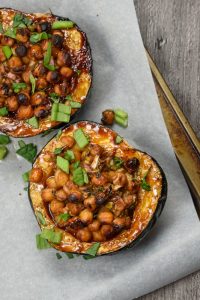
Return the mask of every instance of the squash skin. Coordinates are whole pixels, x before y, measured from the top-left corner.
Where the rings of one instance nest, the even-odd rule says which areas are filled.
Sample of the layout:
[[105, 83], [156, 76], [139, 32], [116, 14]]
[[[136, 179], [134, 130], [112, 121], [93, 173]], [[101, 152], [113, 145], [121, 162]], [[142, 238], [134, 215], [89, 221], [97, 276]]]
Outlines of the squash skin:
[[[35, 136], [39, 134], [43, 133], [47, 130], [52, 129], [56, 129], [62, 127], [65, 123], [54, 121], [50, 121], [50, 113], [46, 118], [40, 119], [41, 123], [38, 129], [33, 128], [30, 126], [28, 126], [24, 120], [18, 120], [8, 117], [0, 117], [0, 132], [4, 133], [12, 137], [21, 138]], [[89, 97], [92, 85], [93, 77], [93, 63], [91, 49], [90, 45], [88, 41], [86, 33], [82, 31], [76, 23], [75, 24], [74, 28], [78, 30], [83, 36], [85, 44], [85, 48], [87, 53], [88, 67], [88, 72], [84, 71], [79, 78], [79, 82], [81, 85], [81, 81], [85, 81], [88, 85], [88, 88], [86, 93], [80, 97], [81, 101], [80, 101], [82, 105], [81, 108], [74, 109], [74, 112], [71, 114], [69, 124], [79, 114], [82, 108], [87, 101]], [[32, 16], [46, 18], [50, 17], [50, 16], [56, 20], [63, 20], [70, 21], [70, 19], [65, 17], [58, 16], [53, 14], [28, 13], [10, 8], [0, 8], [0, 12], [2, 10], [6, 11], [13, 13], [21, 13], [26, 16]], [[78, 91], [78, 88], [74, 88], [76, 89], [72, 93], [72, 95]]]
[[[101, 249], [101, 245], [97, 255], [98, 256], [106, 255], [110, 254], [114, 254], [124, 249], [128, 249], [133, 247], [138, 244], [141, 240], [146, 237], [155, 224], [163, 209], [167, 198], [167, 182], [166, 177], [162, 169], [158, 164], [155, 159], [151, 157], [146, 153], [141, 151], [134, 148], [135, 152], [139, 152], [143, 155], [147, 155], [156, 166], [160, 173], [161, 177], [161, 181], [162, 185], [161, 190], [156, 206], [155, 210], [152, 215], [145, 227], [141, 231], [135, 238], [125, 240], [127, 242], [122, 244], [124, 245], [120, 245], [120, 240], [118, 241], [119, 245], [117, 246], [115, 250], [110, 250], [106, 248]], [[70, 250], [70, 248], [62, 247], [59, 245], [52, 244], [53, 247], [60, 251], [64, 252], [68, 252], [76, 254], [82, 254], [82, 255], [86, 254], [87, 249], [93, 244], [91, 243], [83, 243], [78, 240], [76, 247], [74, 245], [75, 250]], [[94, 122], [86, 121], [80, 121], [80, 122], [65, 126], [63, 129], [64, 132], [68, 128], [75, 125], [76, 126], [80, 124], [85, 124], [80, 128], [84, 128], [84, 126], [88, 125], [100, 127], [110, 131], [114, 133], [111, 129]], [[33, 202], [32, 197], [33, 195], [31, 191], [32, 187], [30, 186], [35, 184], [29, 183], [28, 193], [31, 206], [35, 215], [37, 208]], [[34, 166], [37, 160], [40, 156], [43, 150], [41, 150], [36, 159], [32, 166]], [[55, 137], [53, 137], [47, 144], [43, 149], [48, 146]], [[83, 251], [81, 244], [89, 244], [85, 247]], [[39, 227], [44, 228], [38, 221]], [[51, 228], [55, 226], [50, 225], [46, 228]], [[124, 141], [130, 148], [130, 145], [124, 140]], [[110, 241], [115, 240], [115, 237]], [[104, 242], [100, 244], [104, 245]], [[127, 231], [129, 230], [124, 230]]]

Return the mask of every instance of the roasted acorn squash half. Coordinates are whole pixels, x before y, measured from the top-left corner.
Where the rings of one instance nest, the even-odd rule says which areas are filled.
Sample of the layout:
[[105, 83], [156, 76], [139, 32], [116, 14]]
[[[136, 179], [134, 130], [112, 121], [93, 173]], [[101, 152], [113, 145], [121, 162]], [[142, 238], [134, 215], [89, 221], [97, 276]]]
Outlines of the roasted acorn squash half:
[[14, 137], [25, 137], [37, 135], [64, 122], [68, 123], [85, 102], [91, 86], [92, 76], [92, 61], [90, 48], [87, 39], [86, 34], [73, 22], [68, 19], [50, 14], [33, 13], [33, 14], [26, 13], [3, 7], [0, 11], [0, 131]]
[[100, 246], [96, 255], [101, 255], [115, 252], [123, 248], [132, 246], [148, 233], [163, 209], [167, 195], [167, 181], [161, 168], [155, 160], [147, 154], [130, 146], [127, 142], [111, 129], [96, 123], [87, 121], [80, 121], [64, 128], [59, 136], [52, 138], [39, 154], [34, 163], [29, 178], [29, 195], [31, 204], [42, 231], [48, 239], [48, 232], [56, 232], [56, 239], [51, 245], [60, 251], [81, 254], [85, 254], [97, 242]]

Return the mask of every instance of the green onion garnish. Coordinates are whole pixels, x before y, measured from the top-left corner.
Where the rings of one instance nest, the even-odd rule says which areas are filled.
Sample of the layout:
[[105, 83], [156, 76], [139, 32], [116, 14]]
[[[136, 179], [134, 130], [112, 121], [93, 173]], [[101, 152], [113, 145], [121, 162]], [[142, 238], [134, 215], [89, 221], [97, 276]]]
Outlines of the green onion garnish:
[[63, 149], [64, 148], [57, 148], [54, 150], [54, 154], [56, 154], [56, 155], [61, 153]]
[[67, 150], [64, 154], [64, 158], [71, 162], [72, 161], [75, 159], [75, 156], [73, 151], [71, 150]]
[[71, 215], [68, 213], [63, 213], [59, 215], [58, 218], [59, 221], [65, 221], [63, 222], [69, 221], [67, 220], [71, 218]]
[[53, 121], [66, 122], [68, 123], [70, 119], [71, 107], [61, 103], [53, 103], [51, 111], [51, 120]]
[[89, 183], [89, 179], [86, 171], [84, 170], [86, 169], [82, 169], [83, 173], [84, 181], [85, 184], [88, 184]]
[[36, 129], [39, 128], [39, 124], [38, 120], [35, 116], [31, 118], [26, 120], [26, 123], [30, 125], [31, 127]]
[[31, 72], [30, 76], [30, 80], [32, 87], [32, 94], [34, 94], [36, 85], [36, 80], [34, 76], [33, 76]]
[[23, 140], [19, 140], [18, 143], [19, 147], [21, 148], [25, 146], [26, 145], [24, 141]]
[[7, 46], [3, 46], [2, 49], [3, 52], [7, 59], [9, 59], [12, 55], [13, 54], [11, 48], [10, 47], [6, 45]]
[[114, 157], [113, 159], [114, 167], [115, 169], [119, 169], [123, 164], [124, 162], [121, 158], [117, 157]]
[[42, 234], [41, 232], [41, 237], [49, 241], [50, 242], [57, 244], [59, 244], [61, 241], [62, 237], [62, 233], [57, 231], [55, 231], [52, 229], [43, 229]]
[[8, 109], [6, 107], [2, 107], [1, 109], [0, 107], [0, 116], [4, 116], [8, 115]]
[[56, 253], [56, 256], [58, 260], [62, 259], [62, 255], [61, 257], [60, 253]]
[[28, 144], [26, 144], [17, 150], [16, 153], [24, 158], [28, 161], [32, 163], [33, 162], [35, 157], [37, 153], [37, 146], [32, 143]]
[[51, 132], [55, 129], [51, 128], [45, 131], [41, 134], [41, 137], [43, 137], [51, 133]]
[[38, 220], [40, 224], [45, 225], [46, 225], [46, 223], [45, 219], [43, 215], [40, 211], [38, 211], [35, 213]]
[[118, 144], [120, 144], [123, 140], [118, 134], [115, 139], [115, 143]]
[[79, 167], [73, 170], [73, 182], [79, 186], [83, 186], [85, 182], [84, 177], [83, 169], [80, 167]]
[[24, 182], [28, 182], [29, 180], [30, 171], [28, 171], [24, 173], [23, 172], [22, 177]]
[[74, 99], [72, 98], [71, 94], [70, 94], [66, 96], [65, 99], [71, 101]]
[[70, 104], [71, 108], [79, 108], [83, 105], [81, 103], [73, 101], [71, 101]]
[[14, 18], [13, 19], [13, 27], [18, 27], [22, 28], [28, 26], [32, 24], [32, 20], [28, 18], [27, 18], [21, 14], [15, 14]]
[[116, 109], [114, 110], [115, 118], [115, 122], [121, 126], [123, 127], [127, 127], [128, 125], [128, 115], [124, 110], [120, 109]]
[[60, 156], [57, 156], [57, 160], [56, 163], [57, 161], [57, 166], [62, 170], [68, 174], [69, 174], [69, 161], [65, 159]]
[[50, 93], [50, 97], [51, 101], [53, 101], [55, 103], [59, 103], [60, 99], [60, 96], [58, 94], [54, 93]]
[[51, 56], [52, 44], [51, 42], [48, 42], [47, 50], [44, 56], [44, 58], [43, 63], [45, 67], [52, 71], [55, 70], [55, 66], [54, 65], [50, 65]]
[[125, 128], [128, 126], [128, 119], [123, 119], [117, 116], [115, 116], [115, 122], [119, 125]]
[[9, 137], [9, 136], [1, 134], [0, 135], [0, 142], [1, 146], [3, 143], [5, 145], [11, 142], [10, 138]]
[[71, 21], [55, 21], [54, 23], [53, 21], [52, 28], [53, 29], [68, 29], [73, 27], [74, 25], [75, 24]]
[[27, 87], [26, 83], [22, 82], [20, 83], [14, 83], [13, 82], [12, 87], [15, 93], [18, 93], [21, 89], [25, 89]]
[[75, 256], [71, 253], [69, 253], [65, 252], [65, 254], [69, 259], [73, 259], [74, 257]]
[[73, 169], [77, 169], [79, 167], [80, 163], [80, 161], [76, 161], [73, 165]]
[[51, 246], [46, 239], [41, 236], [41, 234], [37, 234], [39, 235], [36, 235], [36, 243], [37, 247], [39, 250], [51, 248]]
[[81, 73], [81, 70], [77, 70], [76, 72], [79, 77]]
[[6, 146], [0, 146], [0, 160], [3, 160], [6, 156], [8, 152], [8, 150]]
[[87, 254], [94, 257], [94, 255], [95, 257], [97, 253], [100, 246], [100, 243], [93, 243], [93, 244], [86, 252]]
[[14, 39], [16, 39], [16, 28], [13, 29], [9, 28], [4, 32], [4, 35], [10, 37]]
[[70, 115], [64, 114], [66, 113], [58, 112], [56, 117], [56, 121], [61, 122], [63, 122], [68, 123], [70, 120]]
[[57, 141], [60, 137], [62, 133], [62, 130], [60, 128], [57, 133], [56, 137]]
[[73, 135], [75, 140], [76, 140], [77, 143], [80, 148], [84, 148], [87, 144], [88, 146], [89, 141], [87, 137], [85, 135], [82, 129], [76, 129], [78, 130], [74, 131]]
[[56, 121], [57, 114], [58, 110], [58, 103], [53, 103], [51, 110], [51, 119], [52, 121]]
[[58, 111], [62, 113], [64, 113], [68, 115], [70, 115], [71, 111], [71, 106], [67, 106], [67, 105], [60, 103], [58, 105]]
[[148, 170], [145, 175], [141, 181], [141, 184], [140, 184], [142, 188], [143, 189], [147, 191], [150, 191], [151, 189], [150, 185], [146, 182], [146, 178], [149, 172], [149, 170]]
[[37, 33], [35, 32], [31, 34], [30, 38], [30, 42], [34, 44], [42, 40], [50, 38], [49, 37], [49, 35], [45, 32]]

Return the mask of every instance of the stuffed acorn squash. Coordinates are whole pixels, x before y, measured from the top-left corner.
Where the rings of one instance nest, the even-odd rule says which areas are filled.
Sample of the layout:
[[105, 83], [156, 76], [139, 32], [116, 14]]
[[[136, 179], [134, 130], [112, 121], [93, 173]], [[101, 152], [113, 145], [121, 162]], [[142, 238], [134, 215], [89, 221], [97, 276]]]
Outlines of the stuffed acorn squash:
[[80, 30], [78, 26], [68, 19], [48, 14], [42, 14], [38, 13], [32, 14], [24, 13], [11, 9], [4, 8], [0, 10], [0, 131], [5, 133], [14, 137], [22, 137], [33, 136], [56, 126], [61, 122], [68, 123], [76, 111], [79, 110], [84, 103], [91, 85], [92, 76], [91, 74], [92, 62], [90, 49], [87, 41], [86, 34]]
[[30, 175], [29, 195], [31, 203], [43, 234], [55, 248], [61, 251], [84, 254], [88, 251], [95, 242], [100, 244], [97, 255], [101, 255], [114, 252], [123, 248], [132, 246], [147, 233], [155, 222], [163, 207], [167, 196], [167, 183], [164, 173], [154, 159], [144, 152], [133, 148], [123, 139], [112, 130], [99, 124], [82, 120], [65, 128], [60, 135], [50, 140], [40, 153], [34, 163]]

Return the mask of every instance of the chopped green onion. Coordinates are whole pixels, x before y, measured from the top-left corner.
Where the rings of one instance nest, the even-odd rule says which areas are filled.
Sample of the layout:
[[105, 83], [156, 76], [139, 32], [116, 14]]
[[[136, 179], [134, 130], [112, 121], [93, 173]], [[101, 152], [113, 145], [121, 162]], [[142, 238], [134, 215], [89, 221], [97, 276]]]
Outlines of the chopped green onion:
[[8, 28], [4, 33], [4, 35], [10, 37], [14, 39], [16, 39], [16, 28], [14, 29]]
[[74, 257], [73, 253], [69, 253], [65, 252], [65, 254], [69, 259], [73, 259]]
[[77, 169], [79, 167], [80, 163], [80, 161], [76, 161], [73, 165], [73, 169]]
[[66, 96], [65, 99], [71, 101], [74, 99], [72, 98], [71, 94], [70, 94]]
[[51, 132], [55, 129], [51, 128], [45, 131], [41, 134], [41, 137], [43, 137], [51, 133]]
[[0, 33], [1, 33], [5, 32], [3, 30], [3, 26], [1, 22], [0, 25]]
[[70, 104], [71, 108], [79, 108], [83, 105], [81, 103], [73, 101], [71, 101]]
[[24, 141], [23, 140], [19, 140], [18, 143], [19, 147], [21, 148], [25, 146], [26, 145]]
[[50, 242], [57, 244], [59, 244], [61, 241], [62, 237], [62, 233], [60, 232], [55, 231], [52, 229], [43, 229], [42, 234], [41, 232], [41, 237], [49, 241]]
[[48, 39], [49, 37], [49, 35], [45, 32], [38, 33], [34, 32], [36, 33], [32, 33], [30, 37], [30, 42], [33, 43], [33, 44], [45, 39]]
[[41, 236], [41, 234], [37, 234], [39, 235], [36, 235], [36, 243], [37, 247], [39, 250], [51, 248], [51, 246], [46, 239]]
[[64, 154], [64, 158], [71, 162], [72, 161], [75, 159], [75, 156], [73, 151], [71, 150], [67, 150]]
[[6, 107], [2, 107], [1, 109], [0, 107], [0, 116], [4, 116], [8, 115], [8, 111]]
[[43, 215], [40, 211], [38, 211], [35, 213], [38, 220], [40, 224], [45, 225], [46, 225], [46, 223], [45, 219]]
[[50, 66], [51, 55], [52, 47], [52, 43], [50, 42], [48, 42], [47, 50], [44, 56], [44, 58], [43, 62], [44, 66], [50, 70], [53, 70], [51, 71], [55, 70], [55, 66], [51, 65]]
[[50, 93], [50, 99], [55, 103], [59, 103], [60, 99], [60, 96], [58, 94], [54, 93]]
[[21, 27], [19, 28], [25, 27], [31, 24], [32, 24], [32, 20], [28, 18], [27, 18], [21, 14], [15, 14], [15, 15], [13, 19], [13, 27]]
[[145, 191], [150, 191], [151, 189], [150, 185], [146, 182], [146, 178], [149, 172], [149, 169], [141, 181], [141, 185], [142, 189], [147, 190]]
[[81, 73], [81, 70], [77, 70], [76, 72], [79, 77]]
[[84, 148], [87, 144], [88, 146], [89, 141], [87, 137], [85, 135], [82, 129], [78, 129], [73, 133], [74, 139], [75, 139], [77, 143], [80, 148]]
[[128, 117], [128, 115], [124, 110], [120, 109], [115, 109], [114, 111], [115, 115], [123, 119], [127, 119]]
[[118, 134], [115, 139], [115, 143], [118, 144], [120, 144], [123, 140]]
[[1, 134], [0, 135], [0, 142], [1, 146], [3, 143], [5, 145], [11, 142], [10, 138], [9, 137], [9, 136]]
[[31, 118], [26, 120], [26, 123], [30, 125], [32, 127], [36, 129], [39, 128], [39, 124], [38, 120], [35, 116]]
[[63, 149], [64, 148], [57, 148], [54, 150], [54, 154], [56, 154], [56, 155], [61, 153]]
[[126, 128], [128, 125], [128, 119], [123, 119], [120, 117], [115, 115], [115, 122], [119, 125]]
[[70, 115], [71, 111], [71, 106], [67, 106], [67, 105], [60, 103], [58, 105], [58, 111], [62, 113], [64, 113], [68, 115]]
[[51, 110], [51, 119], [52, 121], [56, 121], [57, 114], [58, 110], [58, 103], [53, 103]]
[[68, 174], [69, 174], [69, 161], [61, 157], [62, 156], [57, 156], [57, 166], [62, 170]]
[[11, 48], [7, 45], [5, 46], [4, 47], [3, 45], [2, 50], [7, 59], [9, 59], [12, 55], [13, 54]]
[[12, 87], [15, 93], [18, 93], [21, 89], [25, 89], [27, 87], [26, 83], [22, 82], [20, 83], [14, 83], [13, 82]]
[[62, 133], [62, 130], [60, 128], [57, 133], [56, 137], [57, 141], [60, 137]]
[[71, 218], [71, 215], [68, 213], [62, 213], [64, 214], [60, 214], [58, 217], [59, 222], [60, 221], [65, 221], [63, 222], [69, 221], [67, 220]]
[[32, 87], [32, 94], [34, 94], [36, 85], [36, 80], [34, 76], [33, 76], [31, 72], [30, 76], [30, 80]]
[[58, 258], [59, 260], [62, 259], [62, 255], [61, 257], [60, 253], [56, 253], [57, 260]]
[[74, 27], [74, 23], [71, 21], [55, 21], [54, 23], [53, 21], [52, 28], [53, 29], [66, 29]]
[[94, 259], [96, 257], [89, 255], [83, 255], [83, 257], [85, 260]]
[[73, 182], [79, 186], [83, 186], [85, 182], [84, 179], [83, 169], [80, 167], [79, 167], [73, 170]]
[[29, 177], [30, 171], [26, 172], [22, 174], [22, 179], [23, 177], [24, 182], [28, 182], [29, 181]]
[[32, 143], [28, 144], [25, 144], [27, 145], [23, 146], [16, 151], [16, 153], [24, 158], [28, 161], [32, 163], [33, 162], [35, 157], [37, 153], [37, 146]]
[[6, 156], [8, 152], [8, 150], [6, 146], [0, 146], [0, 160], [3, 160]]
[[56, 121], [68, 123], [70, 120], [70, 115], [64, 114], [66, 113], [58, 112], [57, 111]]
[[95, 257], [97, 253], [100, 246], [100, 243], [93, 243], [93, 244], [86, 252], [87, 254], [94, 257], [94, 255]]
[[113, 159], [114, 167], [115, 169], [119, 169], [123, 164], [124, 162], [121, 158], [117, 157], [114, 157]]
[[89, 183], [89, 179], [86, 171], [84, 170], [86, 169], [82, 169], [83, 173], [84, 181], [85, 184], [88, 184]]

